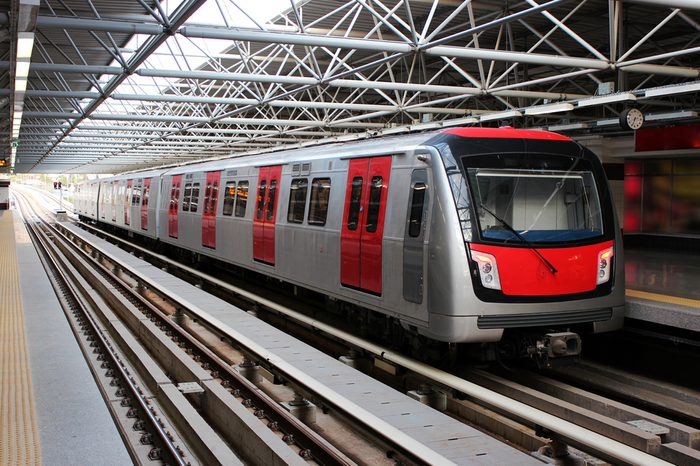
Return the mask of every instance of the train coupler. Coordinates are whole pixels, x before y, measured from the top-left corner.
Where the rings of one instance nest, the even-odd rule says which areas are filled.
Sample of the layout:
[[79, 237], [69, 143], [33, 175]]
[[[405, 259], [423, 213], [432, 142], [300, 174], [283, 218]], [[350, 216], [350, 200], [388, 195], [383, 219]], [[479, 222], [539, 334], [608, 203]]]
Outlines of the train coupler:
[[544, 336], [536, 341], [534, 345], [527, 348], [527, 353], [529, 357], [535, 361], [540, 369], [549, 368], [575, 363], [580, 359], [581, 347], [581, 340], [578, 334], [571, 332], [546, 333]]

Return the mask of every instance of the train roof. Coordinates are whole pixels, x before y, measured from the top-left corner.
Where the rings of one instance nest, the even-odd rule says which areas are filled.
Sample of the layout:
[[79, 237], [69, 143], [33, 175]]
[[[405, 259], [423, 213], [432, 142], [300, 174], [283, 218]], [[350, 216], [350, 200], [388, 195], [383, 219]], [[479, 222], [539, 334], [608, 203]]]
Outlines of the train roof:
[[345, 158], [405, 152], [414, 150], [425, 145], [439, 135], [449, 135], [466, 138], [495, 138], [532, 139], [558, 141], [573, 141], [569, 138], [556, 133], [536, 130], [516, 129], [509, 127], [492, 128], [472, 127], [464, 127], [409, 134], [396, 135], [345, 142], [338, 142], [291, 149], [284, 149], [266, 154], [248, 155], [161, 169], [152, 169], [124, 174], [100, 180], [107, 181], [153, 177], [165, 174], [174, 175], [205, 171], [216, 171], [250, 165], [252, 159], [254, 166], [281, 165], [298, 162], [306, 162], [329, 158]]

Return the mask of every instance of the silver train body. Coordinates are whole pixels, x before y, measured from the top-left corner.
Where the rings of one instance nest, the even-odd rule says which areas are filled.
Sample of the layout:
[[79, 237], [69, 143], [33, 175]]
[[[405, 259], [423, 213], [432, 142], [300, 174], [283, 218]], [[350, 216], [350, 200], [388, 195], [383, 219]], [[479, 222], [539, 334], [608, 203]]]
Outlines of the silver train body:
[[[76, 212], [83, 218], [106, 224], [248, 269], [396, 318], [407, 329], [436, 340], [450, 342], [499, 342], [505, 329], [523, 328], [560, 329], [585, 325], [592, 333], [613, 330], [622, 326], [624, 307], [624, 277], [620, 232], [604, 174], [597, 157], [569, 139], [550, 133], [504, 129], [460, 129], [327, 145], [142, 172], [104, 178], [83, 184], [77, 193]], [[491, 217], [491, 212], [518, 230], [517, 236]], [[530, 224], [547, 223], [537, 234]], [[554, 240], [542, 237], [557, 232]], [[547, 260], [557, 269], [555, 273], [546, 264]]]

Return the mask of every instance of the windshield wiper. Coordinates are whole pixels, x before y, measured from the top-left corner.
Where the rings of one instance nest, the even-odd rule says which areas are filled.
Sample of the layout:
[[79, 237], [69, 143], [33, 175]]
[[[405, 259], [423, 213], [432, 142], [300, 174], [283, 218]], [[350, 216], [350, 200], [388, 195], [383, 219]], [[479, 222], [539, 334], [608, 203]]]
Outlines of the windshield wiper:
[[543, 262], [548, 268], [551, 273], [554, 274], [558, 272], [551, 262], [546, 259], [536, 248], [517, 231], [506, 221], [498, 216], [493, 212], [487, 208], [482, 204], [480, 204], [480, 207], [495, 218], [498, 221], [507, 229], [515, 235], [521, 242], [535, 253]]

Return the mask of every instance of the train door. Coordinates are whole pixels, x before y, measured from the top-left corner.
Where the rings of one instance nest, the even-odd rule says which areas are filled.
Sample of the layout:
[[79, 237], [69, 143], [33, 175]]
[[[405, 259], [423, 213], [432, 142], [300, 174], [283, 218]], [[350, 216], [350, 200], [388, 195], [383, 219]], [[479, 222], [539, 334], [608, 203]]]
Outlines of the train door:
[[116, 216], [117, 207], [116, 209], [117, 201], [117, 194], [118, 182], [112, 181], [111, 184], [111, 193], [110, 197], [111, 203], [112, 218], [112, 222], [116, 223], [116, 219], [117, 215]]
[[215, 172], [208, 172], [206, 175], [205, 194], [202, 218], [202, 245], [211, 248], [216, 248], [216, 211], [221, 173], [219, 170]]
[[253, 225], [253, 256], [256, 261], [260, 261], [271, 265], [275, 265], [275, 229], [278, 189], [281, 176], [282, 166], [278, 166], [261, 167], [259, 171], [259, 181], [255, 215]]
[[346, 199], [345, 203], [341, 236], [341, 284], [379, 295], [382, 291], [382, 245], [385, 211], [391, 165], [391, 155], [383, 157], [352, 159], [349, 165]]
[[126, 194], [124, 202], [124, 221], [125, 225], [130, 226], [131, 208], [131, 195], [133, 183], [133, 180], [129, 179], [126, 185]]
[[141, 201], [141, 230], [148, 230], [149, 227], [148, 222], [148, 208], [149, 204], [150, 192], [151, 178], [144, 178], [143, 183]]
[[174, 238], [178, 238], [179, 231], [178, 224], [178, 213], [180, 194], [182, 175], [176, 175], [172, 177], [170, 196], [168, 211], [168, 236]]
[[424, 285], [424, 260], [425, 250], [424, 243], [427, 225], [427, 215], [430, 202], [428, 187], [428, 175], [427, 170], [422, 169], [413, 171], [411, 178], [409, 201], [408, 205], [404, 237], [403, 258], [403, 296], [407, 301], [419, 304], [423, 303]]

